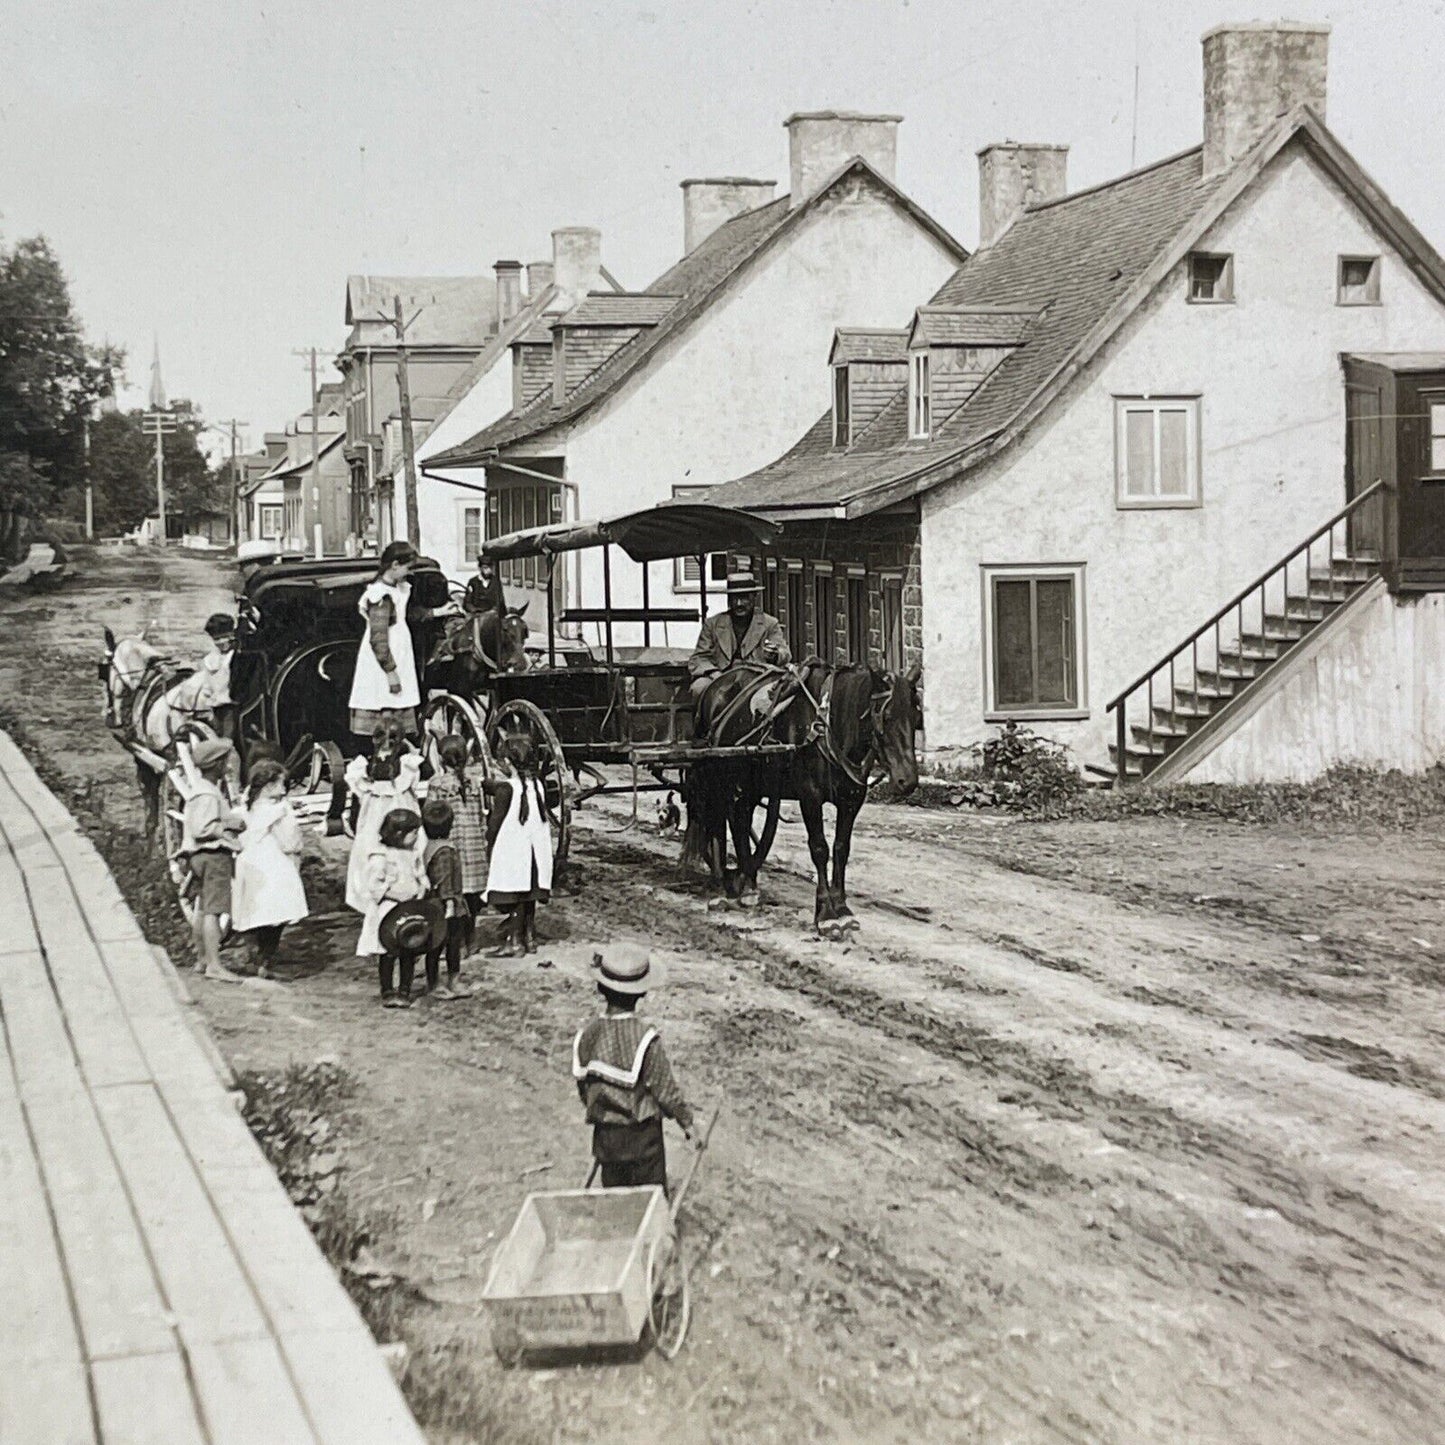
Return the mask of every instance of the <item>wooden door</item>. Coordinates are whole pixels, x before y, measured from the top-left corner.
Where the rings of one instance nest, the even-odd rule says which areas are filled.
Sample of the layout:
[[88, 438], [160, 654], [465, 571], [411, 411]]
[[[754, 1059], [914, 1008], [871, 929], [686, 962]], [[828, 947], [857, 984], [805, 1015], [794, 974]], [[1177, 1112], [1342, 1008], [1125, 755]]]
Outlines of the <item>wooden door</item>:
[[[1393, 411], [1394, 377], [1385, 367], [1352, 359], [1346, 363], [1346, 494], [1349, 501], [1379, 479], [1393, 485], [1393, 427], [1388, 419]], [[1385, 510], [1383, 504], [1365, 505], [1350, 518], [1348, 547], [1351, 555], [1382, 558], [1385, 548], [1383, 521]]]
[[1399, 571], [1400, 585], [1407, 590], [1445, 590], [1445, 371], [1401, 373], [1397, 378], [1396, 456]]

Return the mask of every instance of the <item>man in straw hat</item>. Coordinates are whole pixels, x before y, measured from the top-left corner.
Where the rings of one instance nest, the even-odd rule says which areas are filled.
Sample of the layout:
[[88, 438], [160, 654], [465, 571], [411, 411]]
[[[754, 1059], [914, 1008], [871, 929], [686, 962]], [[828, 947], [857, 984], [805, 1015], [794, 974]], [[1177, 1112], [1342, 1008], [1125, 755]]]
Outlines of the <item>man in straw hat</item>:
[[604, 1015], [584, 1025], [574, 1040], [573, 1074], [593, 1132], [593, 1156], [600, 1166], [603, 1187], [668, 1186], [662, 1117], [672, 1118], [682, 1127], [689, 1142], [694, 1142], [692, 1111], [674, 1077], [658, 1031], [636, 1016], [637, 1006], [659, 974], [646, 948], [619, 942], [594, 955], [598, 991], [606, 1005]]
[[706, 619], [701, 628], [694, 651], [688, 662], [691, 695], [696, 703], [720, 673], [740, 663], [755, 662], [784, 665], [791, 661], [791, 654], [780, 621], [756, 607], [761, 587], [750, 567], [731, 569], [727, 581], [727, 609]]
[[246, 819], [233, 807], [227, 778], [235, 749], [229, 740], [212, 738], [195, 742], [190, 753], [197, 774], [184, 808], [180, 854], [194, 880], [196, 909], [193, 927], [198, 969], [210, 980], [239, 983], [239, 977], [220, 963], [221, 918], [231, 913], [231, 894], [236, 854]]

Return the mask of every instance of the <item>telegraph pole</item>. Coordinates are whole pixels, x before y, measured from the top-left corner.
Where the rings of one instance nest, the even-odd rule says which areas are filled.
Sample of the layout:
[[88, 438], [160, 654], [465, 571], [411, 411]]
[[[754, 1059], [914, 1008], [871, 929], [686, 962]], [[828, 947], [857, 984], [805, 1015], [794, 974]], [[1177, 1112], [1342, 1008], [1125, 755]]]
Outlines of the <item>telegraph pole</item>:
[[421, 544], [413, 431], [405, 334], [407, 324], [403, 318], [402, 299], [398, 294], [394, 299], [394, 318], [392, 322], [397, 334], [398, 359], [397, 364], [399, 399], [401, 416], [405, 497], [408, 540], [420, 551]]
[[156, 409], [142, 414], [142, 424], [144, 434], [155, 438], [156, 489], [159, 527], [158, 542], [163, 546], [167, 539], [163, 437], [177, 431], [176, 416], [174, 412]]
[[230, 465], [232, 481], [232, 496], [233, 520], [235, 531], [235, 540], [239, 544], [243, 528], [242, 517], [241, 479], [239, 464], [238, 441], [238, 428], [246, 426], [250, 424], [239, 419], [232, 418], [219, 420], [211, 425], [223, 431], [229, 428], [230, 446]]
[[82, 447], [85, 488], [85, 536], [87, 541], [92, 541], [94, 536], [93, 490], [90, 459], [90, 415], [88, 407], [82, 417]]
[[317, 360], [318, 348], [312, 346], [292, 352], [308, 360], [309, 364], [311, 392], [311, 455], [310, 480], [313, 526], [313, 544], [314, 556], [319, 559], [324, 555], [324, 537], [321, 516], [321, 498], [319, 460], [319, 395], [317, 373]]

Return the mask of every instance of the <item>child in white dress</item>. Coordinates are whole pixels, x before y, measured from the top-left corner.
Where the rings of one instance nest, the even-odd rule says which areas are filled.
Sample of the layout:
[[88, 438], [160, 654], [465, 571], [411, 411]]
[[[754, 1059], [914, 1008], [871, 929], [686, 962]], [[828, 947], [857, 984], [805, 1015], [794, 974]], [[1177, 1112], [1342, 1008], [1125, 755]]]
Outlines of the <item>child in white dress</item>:
[[[428, 893], [429, 881], [423, 854], [417, 845], [422, 823], [418, 813], [402, 807], [389, 811], [381, 821], [375, 846], [368, 852], [363, 878], [365, 910], [355, 954], [377, 959], [382, 1006], [390, 1008], [409, 1008], [416, 955], [387, 953], [380, 936], [381, 919], [395, 904], [422, 898]], [[399, 963], [401, 976], [398, 990], [396, 976]]]
[[279, 762], [263, 760], [253, 764], [248, 778], [246, 820], [236, 864], [233, 887], [232, 928], [249, 935], [257, 976], [268, 979], [284, 926], [305, 919], [309, 910], [299, 867], [302, 839], [300, 827], [286, 798], [285, 770]]
[[366, 873], [370, 854], [377, 845], [381, 823], [388, 813], [399, 808], [420, 814], [418, 790], [422, 757], [407, 744], [400, 725], [387, 719], [374, 729], [372, 756], [353, 758], [346, 769], [346, 782], [351, 794], [359, 800], [354, 839], [348, 862], [346, 896], [348, 906], [364, 914], [368, 909]]
[[500, 744], [495, 758], [504, 775], [485, 783], [491, 804], [489, 824], [491, 847], [487, 883], [487, 903], [506, 912], [500, 943], [493, 956], [506, 958], [536, 951], [535, 915], [537, 903], [549, 900], [553, 877], [552, 842], [544, 790], [537, 771], [534, 743], [528, 734], [509, 734]]

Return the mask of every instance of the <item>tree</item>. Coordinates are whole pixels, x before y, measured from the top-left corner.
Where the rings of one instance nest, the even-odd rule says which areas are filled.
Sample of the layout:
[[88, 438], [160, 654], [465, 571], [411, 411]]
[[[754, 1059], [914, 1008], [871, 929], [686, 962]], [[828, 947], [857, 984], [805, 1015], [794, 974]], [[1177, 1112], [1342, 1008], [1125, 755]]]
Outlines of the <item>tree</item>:
[[62, 269], [43, 236], [0, 247], [0, 554], [15, 555], [30, 520], [45, 513], [64, 489], [80, 477], [83, 466], [83, 419], [97, 400], [111, 389], [121, 355], [111, 349], [93, 350], [85, 344]]
[[[144, 434], [141, 411], [104, 415], [92, 424], [90, 462], [97, 531], [112, 534], [130, 530], [156, 511], [154, 438]], [[199, 409], [191, 402], [182, 400], [172, 403], [171, 410], [176, 414], [177, 430], [163, 437], [167, 512], [194, 513], [201, 510], [229, 511], [231, 494], [228, 460], [212, 469], [198, 443], [204, 426]]]

